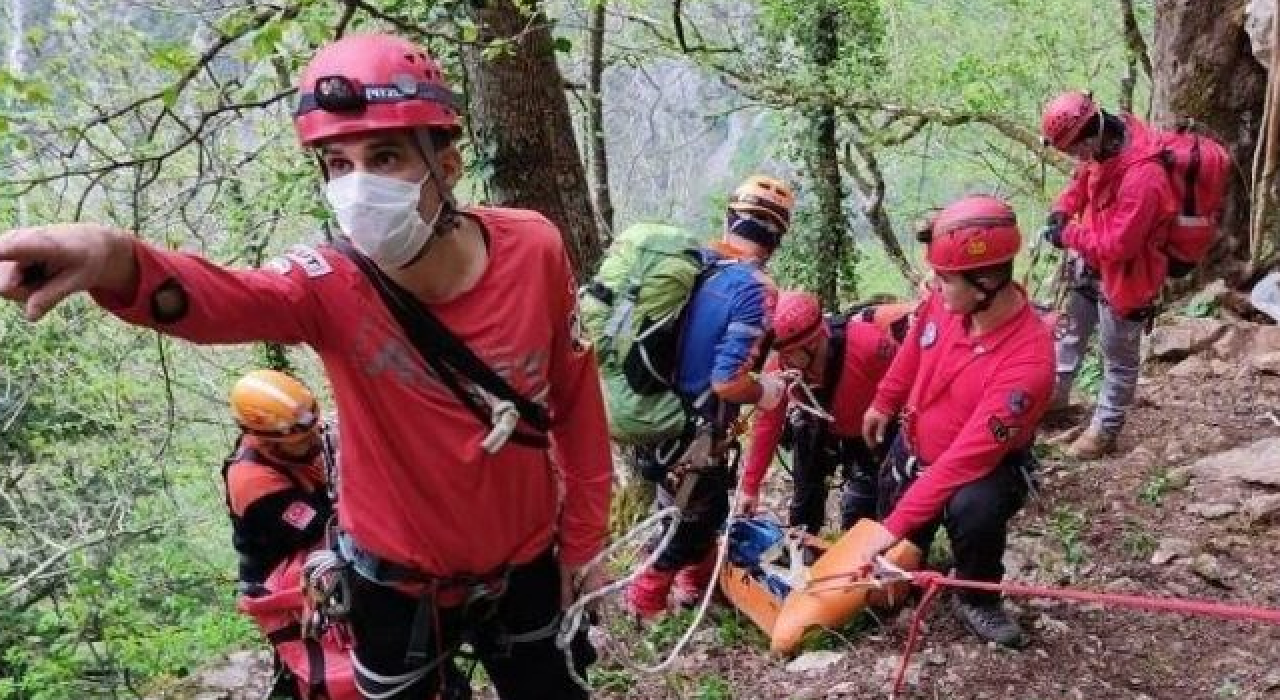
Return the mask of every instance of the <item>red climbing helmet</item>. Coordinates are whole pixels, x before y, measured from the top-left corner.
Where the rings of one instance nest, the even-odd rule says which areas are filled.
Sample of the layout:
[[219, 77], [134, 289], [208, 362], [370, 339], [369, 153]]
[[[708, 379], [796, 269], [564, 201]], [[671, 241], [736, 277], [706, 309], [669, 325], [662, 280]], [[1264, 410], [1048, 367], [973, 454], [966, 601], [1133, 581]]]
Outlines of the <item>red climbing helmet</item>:
[[819, 300], [811, 293], [800, 291], [784, 291], [779, 296], [774, 316], [774, 348], [780, 352], [809, 346], [820, 337], [826, 337], [827, 333]]
[[294, 124], [302, 145], [313, 146], [325, 139], [337, 136], [389, 129], [438, 128], [457, 130], [458, 116], [453, 96], [438, 64], [421, 48], [402, 38], [383, 34], [357, 34], [345, 37], [321, 49], [304, 69], [299, 84], [299, 100], [294, 116]]
[[1074, 144], [1091, 120], [1098, 117], [1099, 109], [1089, 93], [1075, 91], [1063, 93], [1049, 102], [1043, 112], [1041, 130], [1045, 142], [1060, 151], [1064, 151]]
[[1021, 236], [1013, 210], [1003, 201], [995, 197], [984, 195], [964, 197], [942, 210], [933, 220], [929, 230], [927, 260], [934, 270], [941, 272], [959, 272], [987, 267], [1014, 260], [1021, 246]]

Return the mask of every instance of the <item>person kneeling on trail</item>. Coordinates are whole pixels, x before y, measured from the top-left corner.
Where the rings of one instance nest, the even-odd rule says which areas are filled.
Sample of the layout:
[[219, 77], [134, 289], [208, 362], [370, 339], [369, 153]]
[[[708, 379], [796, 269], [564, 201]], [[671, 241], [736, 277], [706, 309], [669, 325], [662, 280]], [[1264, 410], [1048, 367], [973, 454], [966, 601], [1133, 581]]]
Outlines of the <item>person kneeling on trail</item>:
[[[915, 321], [864, 418], [863, 436], [871, 446], [883, 444], [894, 415], [902, 425], [880, 473], [878, 507], [880, 529], [855, 556], [856, 563], [870, 567], [873, 558], [906, 537], [926, 553], [939, 526], [946, 527], [958, 577], [983, 581], [1001, 581], [1008, 522], [1022, 506], [1032, 485], [1034, 458], [1030, 451], [1038, 424], [1048, 405], [1055, 377], [1051, 330], [1037, 315], [1024, 290], [1012, 282], [1013, 261], [1022, 242], [1014, 213], [1002, 200], [986, 196], [970, 196], [957, 201], [940, 212], [923, 236], [928, 239], [927, 259], [935, 274], [935, 290], [924, 299]], [[963, 593], [952, 599], [956, 615], [979, 637], [1016, 648], [1026, 642], [1020, 628], [1003, 609], [999, 595]]]
[[757, 413], [744, 465], [743, 494], [740, 511], [744, 516], [754, 514], [759, 498], [760, 488], [785, 427], [791, 430], [793, 493], [789, 523], [816, 535], [824, 524], [829, 479], [839, 466], [842, 474], [841, 529], [846, 529], [861, 518], [875, 518], [876, 481], [879, 464], [884, 455], [870, 449], [861, 436], [863, 416], [898, 348], [898, 342], [874, 322], [860, 320], [867, 308], [851, 316], [823, 316], [818, 298], [808, 292], [790, 291], [781, 293], [774, 318], [774, 349], [764, 371], [792, 371], [800, 374], [777, 406]]
[[664, 613], [673, 587], [677, 604], [688, 606], [698, 603], [710, 583], [715, 563], [715, 538], [729, 514], [736, 435], [731, 430], [742, 406], [754, 404], [766, 409], [778, 405], [786, 383], [776, 374], [753, 375], [764, 359], [778, 291], [764, 269], [789, 229], [795, 197], [790, 187], [777, 179], [758, 175], [750, 177], [730, 196], [722, 239], [698, 251], [706, 270], [684, 310], [673, 385], [686, 406], [686, 434], [655, 451], [677, 456], [693, 452], [690, 444], [710, 443], [697, 465], [687, 466], [679, 477], [660, 480], [657, 502], [661, 507], [676, 504], [682, 491], [688, 493], [675, 534], [652, 566], [641, 573], [626, 591], [626, 606], [633, 615], [646, 619]]
[[260, 591], [269, 574], [285, 559], [297, 552], [309, 550], [321, 540], [334, 510], [328, 494], [317, 402], [312, 393], [301, 383], [287, 374], [271, 370], [252, 371], [236, 382], [230, 393], [230, 408], [241, 433], [235, 449], [223, 465], [223, 476], [228, 511], [232, 525], [232, 542], [239, 558], [239, 591], [251, 596]]

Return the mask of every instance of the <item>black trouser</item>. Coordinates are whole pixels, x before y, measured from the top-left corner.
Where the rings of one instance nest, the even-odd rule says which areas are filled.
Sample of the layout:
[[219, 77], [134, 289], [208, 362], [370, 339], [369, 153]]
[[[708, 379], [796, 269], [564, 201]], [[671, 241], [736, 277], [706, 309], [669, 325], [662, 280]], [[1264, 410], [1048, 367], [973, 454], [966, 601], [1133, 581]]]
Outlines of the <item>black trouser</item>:
[[[1035, 459], [1028, 448], [1009, 453], [991, 473], [963, 486], [952, 495], [939, 517], [909, 535], [909, 539], [927, 555], [939, 526], [945, 527], [950, 540], [957, 576], [964, 579], [999, 582], [1004, 576], [1003, 557], [1006, 545], [1008, 522], [1024, 505], [1029, 489], [1029, 480], [1035, 469]], [[890, 513], [926, 465], [909, 465], [911, 457], [903, 437], [898, 436], [880, 472], [879, 508], [882, 519]], [[965, 593], [965, 597], [975, 602], [997, 598], [999, 594]]]
[[714, 545], [717, 533], [727, 520], [729, 513], [729, 490], [733, 484], [732, 468], [725, 463], [717, 463], [683, 474], [674, 486], [669, 479], [658, 487], [657, 504], [660, 509], [674, 504], [677, 496], [673, 489], [679, 489], [684, 480], [696, 478], [682, 511], [682, 517], [670, 542], [654, 563], [654, 568], [661, 571], [673, 571], [701, 562]]
[[[819, 420], [801, 420], [793, 425], [792, 474], [794, 491], [789, 514], [791, 526], [802, 526], [811, 534], [818, 534], [825, 523], [828, 482], [839, 466], [843, 481], [840, 514], [841, 530], [847, 530], [860, 519], [876, 517], [878, 466], [883, 457], [883, 451], [872, 450], [862, 438], [842, 438], [832, 435]], [[891, 441], [895, 431], [887, 434], [886, 442]], [[896, 422], [891, 428], [896, 431]]]
[[[563, 652], [556, 647], [554, 634], [532, 641], [512, 641], [506, 638], [545, 628], [561, 613], [559, 568], [555, 556], [549, 551], [526, 565], [515, 567], [508, 576], [505, 591], [497, 600], [436, 609], [436, 620], [429, 623], [426, 658], [410, 660], [407, 656], [421, 599], [353, 574], [350, 624], [355, 642], [355, 656], [361, 665], [381, 676], [398, 676], [449, 657], [463, 641], [470, 644], [493, 684], [498, 696], [504, 700], [571, 700], [589, 697], [569, 675]], [[390, 696], [387, 700], [421, 700], [435, 697], [445, 672], [433, 670], [418, 681]], [[596, 657], [583, 629], [572, 644], [575, 668], [585, 679], [587, 667]], [[365, 695], [388, 691], [388, 686], [357, 672], [358, 683]]]

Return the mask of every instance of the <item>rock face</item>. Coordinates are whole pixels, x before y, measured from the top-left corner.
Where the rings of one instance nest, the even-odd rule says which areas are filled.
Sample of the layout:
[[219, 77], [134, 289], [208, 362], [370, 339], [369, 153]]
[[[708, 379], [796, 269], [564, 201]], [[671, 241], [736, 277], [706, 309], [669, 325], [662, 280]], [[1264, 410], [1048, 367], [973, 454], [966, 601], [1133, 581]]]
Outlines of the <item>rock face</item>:
[[1200, 356], [1207, 360], [1220, 360], [1230, 362], [1241, 362], [1247, 359], [1253, 364], [1252, 358], [1269, 358], [1258, 361], [1267, 368], [1274, 366], [1276, 359], [1267, 357], [1280, 351], [1280, 326], [1255, 324], [1246, 322], [1211, 319], [1188, 319], [1177, 324], [1157, 327], [1151, 332], [1146, 348], [1147, 359], [1165, 362], [1178, 362], [1192, 356]]
[[787, 664], [786, 671], [793, 673], [799, 673], [822, 670], [842, 660], [846, 654], [830, 651], [814, 651], [803, 654]]
[[1249, 485], [1280, 488], [1280, 437], [1262, 439], [1248, 445], [1205, 457], [1192, 464], [1191, 472], [1193, 479], [1222, 482], [1237, 482]]
[[1170, 537], [1161, 539], [1151, 559], [1151, 563], [1155, 565], [1163, 565], [1172, 561], [1176, 558], [1185, 558], [1190, 556], [1194, 545], [1188, 540]]
[[273, 680], [271, 653], [264, 651], [239, 651], [231, 654], [222, 663], [206, 669], [185, 680], [177, 687], [169, 689], [161, 696], [150, 700], [258, 700], [266, 696], [268, 688]]

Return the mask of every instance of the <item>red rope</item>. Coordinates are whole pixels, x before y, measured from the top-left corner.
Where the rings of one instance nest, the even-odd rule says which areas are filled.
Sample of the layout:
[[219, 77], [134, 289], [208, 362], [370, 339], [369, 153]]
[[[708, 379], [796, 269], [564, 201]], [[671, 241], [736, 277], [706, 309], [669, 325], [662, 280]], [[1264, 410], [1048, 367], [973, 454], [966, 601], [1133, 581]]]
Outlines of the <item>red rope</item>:
[[936, 582], [927, 583], [926, 591], [912, 618], [902, 657], [894, 682], [891, 698], [896, 698], [905, 679], [909, 661], [914, 649], [919, 632], [920, 626], [932, 603], [943, 587]]
[[952, 588], [1005, 594], [1017, 596], [1051, 598], [1108, 605], [1157, 612], [1170, 612], [1187, 615], [1199, 615], [1235, 620], [1261, 622], [1280, 625], [1280, 609], [1223, 603], [1200, 599], [1186, 599], [1099, 592], [1005, 582], [985, 582], [954, 578], [931, 571], [912, 572], [909, 580], [912, 584], [925, 589], [924, 597], [914, 613], [899, 668], [894, 681], [891, 697], [897, 697], [905, 678], [909, 661], [919, 634], [920, 625], [937, 594], [944, 588]]

